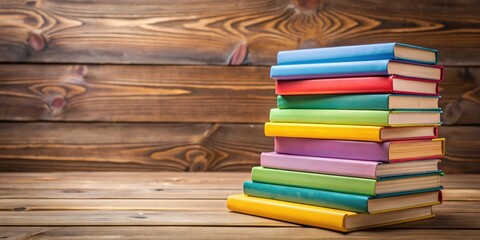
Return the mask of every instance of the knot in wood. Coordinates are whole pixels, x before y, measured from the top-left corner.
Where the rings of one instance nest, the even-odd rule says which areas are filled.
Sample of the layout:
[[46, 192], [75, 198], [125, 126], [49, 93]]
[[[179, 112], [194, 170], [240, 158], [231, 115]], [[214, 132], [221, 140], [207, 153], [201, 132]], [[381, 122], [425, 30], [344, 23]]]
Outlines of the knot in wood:
[[463, 68], [459, 71], [460, 79], [466, 81], [474, 81], [475, 79], [475, 78], [472, 73], [471, 74], [470, 68], [466, 67], [467, 68]]
[[37, 3], [36, 0], [26, 0], [25, 2], [25, 6], [34, 7], [36, 4]]
[[73, 72], [74, 77], [75, 76], [82, 77], [86, 76], [88, 70], [87, 66], [81, 65], [77, 65], [72, 68]]
[[45, 48], [46, 44], [45, 40], [41, 34], [35, 33], [31, 32], [33, 33], [29, 33], [28, 37], [27, 42], [31, 49], [32, 49], [35, 51], [41, 51]]
[[146, 219], [149, 217], [147, 216], [146, 216], [142, 213], [137, 213], [137, 214], [133, 216], [129, 216], [132, 218], [139, 219]]
[[451, 125], [456, 123], [461, 120], [462, 114], [462, 109], [460, 105], [460, 99], [456, 101], [451, 102], [444, 108], [444, 112], [441, 116], [441, 121], [446, 125]]
[[62, 96], [59, 96], [55, 97], [51, 100], [50, 105], [53, 109], [61, 109], [66, 106], [66, 101], [64, 97]]
[[246, 45], [243, 42], [235, 47], [230, 56], [228, 63], [230, 65], [240, 65], [244, 63], [246, 59], [248, 50]]
[[298, 48], [301, 49], [316, 48], [321, 46], [317, 40], [310, 39], [306, 39], [308, 40], [301, 41], [299, 44]]
[[14, 210], [12, 211], [25, 211], [29, 209], [26, 207], [16, 207], [12, 209]]
[[297, 8], [301, 10], [316, 10], [321, 1], [319, 0], [295, 0], [294, 3]]
[[206, 150], [202, 149], [190, 149], [192, 150], [188, 150], [185, 154], [185, 156], [188, 162], [190, 162], [189, 171], [193, 172], [193, 171], [197, 172], [198, 171], [205, 171], [208, 167], [208, 153]]

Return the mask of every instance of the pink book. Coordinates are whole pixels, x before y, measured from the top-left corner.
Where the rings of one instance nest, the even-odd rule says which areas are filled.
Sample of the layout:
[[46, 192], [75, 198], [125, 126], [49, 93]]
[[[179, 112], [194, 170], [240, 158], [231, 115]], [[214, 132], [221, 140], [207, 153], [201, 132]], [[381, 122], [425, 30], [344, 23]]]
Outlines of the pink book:
[[409, 161], [405, 162], [389, 163], [370, 161], [352, 160], [344, 159], [328, 158], [304, 156], [283, 154], [279, 154], [274, 152], [261, 153], [261, 166], [268, 168], [272, 168], [297, 171], [319, 173], [348, 176], [371, 178], [378, 178], [385, 177], [422, 174], [433, 172], [439, 172], [438, 167], [439, 159], [434, 159], [418, 161]]

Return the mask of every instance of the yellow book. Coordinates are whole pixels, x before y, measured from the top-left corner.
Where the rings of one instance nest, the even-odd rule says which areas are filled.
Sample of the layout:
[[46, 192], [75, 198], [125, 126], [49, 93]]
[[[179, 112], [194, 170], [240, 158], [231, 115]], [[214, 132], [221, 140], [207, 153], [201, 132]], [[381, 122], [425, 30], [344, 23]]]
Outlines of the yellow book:
[[352, 125], [317, 124], [303, 123], [287, 123], [267, 122], [265, 125], [265, 136], [284, 137], [311, 138], [326, 139], [351, 140], [380, 142], [394, 140], [416, 139], [423, 138], [433, 138], [437, 136], [437, 130], [436, 126], [419, 126], [397, 127], [366, 126]]
[[229, 196], [227, 200], [227, 207], [232, 211], [290, 222], [305, 225], [329, 229], [344, 232], [348, 232], [362, 229], [389, 225], [419, 220], [434, 217], [431, 206], [421, 207], [395, 211], [372, 214], [361, 214], [353, 212], [295, 203], [263, 198], [253, 197], [242, 194]]

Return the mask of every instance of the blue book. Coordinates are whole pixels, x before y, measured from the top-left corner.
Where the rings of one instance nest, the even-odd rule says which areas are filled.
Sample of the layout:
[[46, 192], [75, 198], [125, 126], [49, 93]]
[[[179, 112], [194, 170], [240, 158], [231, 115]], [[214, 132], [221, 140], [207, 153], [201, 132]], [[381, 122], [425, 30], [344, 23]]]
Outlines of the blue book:
[[248, 181], [244, 183], [244, 194], [251, 196], [278, 200], [298, 203], [357, 212], [362, 213], [372, 213], [392, 211], [409, 208], [438, 204], [441, 202], [441, 192], [437, 189], [413, 193], [408, 195], [378, 198], [362, 195], [344, 193], [320, 190], [262, 183]]
[[323, 63], [302, 64], [288, 65], [280, 65], [272, 66], [270, 73], [271, 78], [278, 80], [311, 79], [327, 78], [350, 77], [375, 76], [380, 76], [395, 75], [418, 79], [433, 80], [440, 81], [443, 77], [443, 67], [434, 65], [415, 64], [406, 62], [390, 60], [371, 60], [367, 61], [357, 61], [345, 62]]
[[381, 43], [379, 44], [356, 45], [350, 46], [331, 47], [311, 49], [280, 51], [277, 56], [277, 64], [280, 65], [294, 64], [317, 63], [333, 62], [356, 61], [391, 59], [401, 60], [429, 64], [436, 64], [438, 61], [438, 57], [437, 50], [399, 43]]

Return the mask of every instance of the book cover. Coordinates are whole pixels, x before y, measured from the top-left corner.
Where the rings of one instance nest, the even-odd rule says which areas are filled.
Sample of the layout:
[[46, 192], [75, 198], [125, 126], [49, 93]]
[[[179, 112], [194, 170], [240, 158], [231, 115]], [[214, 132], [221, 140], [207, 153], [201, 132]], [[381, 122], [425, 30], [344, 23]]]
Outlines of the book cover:
[[[227, 208], [233, 211], [257, 216], [270, 218], [294, 223], [311, 226], [346, 232], [367, 228], [383, 226], [430, 218], [434, 217], [430, 206], [383, 213], [373, 214], [361, 214], [349, 211], [328, 208], [308, 205], [249, 196], [242, 194], [232, 195], [227, 198]], [[359, 216], [357, 215], [366, 216], [364, 220], [367, 224], [351, 227], [347, 218], [350, 216]], [[382, 216], [382, 220], [375, 217], [377, 215]], [[410, 217], [398, 217], [399, 214]]]
[[437, 81], [443, 79], [443, 66], [438, 66], [417, 64], [388, 60], [371, 60], [369, 61], [341, 62], [329, 63], [298, 64], [296, 65], [277, 65], [271, 67], [270, 77], [276, 80], [291, 80], [302, 79], [329, 78], [352, 77], [379, 76], [387, 76], [392, 74], [390, 65], [397, 62], [410, 67], [410, 71], [403, 70], [396, 73], [398, 75], [406, 77], [418, 76], [417, 74], [421, 72], [420, 70], [412, 71], [415, 66], [419, 66], [430, 69], [439, 69], [440, 73], [438, 76], [421, 75], [424, 80], [433, 80]]
[[281, 51], [277, 54], [277, 65], [313, 63], [330, 62], [360, 61], [367, 60], [392, 59], [415, 61], [415, 60], [404, 58], [395, 55], [395, 47], [400, 46], [428, 51], [429, 51], [435, 54], [433, 61], [426, 61], [416, 60], [419, 62], [429, 64], [436, 64], [438, 61], [438, 55], [437, 50], [399, 43], [381, 43], [377, 44], [371, 44], [347, 46], [331, 47], [308, 49]]
[[[266, 136], [277, 137], [313, 138], [324, 139], [349, 140], [368, 141], [382, 142], [389, 140], [401, 140], [412, 139], [433, 138], [437, 137], [437, 131], [436, 127], [425, 126], [388, 128], [396, 132], [406, 130], [420, 130], [422, 131], [421, 135], [410, 135], [400, 134], [403, 136], [384, 137], [383, 130], [387, 128], [379, 126], [340, 125], [330, 124], [291, 123], [284, 123], [266, 122], [264, 130]], [[424, 136], [422, 132], [428, 132]]]
[[[345, 159], [329, 158], [282, 154], [271, 152], [263, 152], [260, 158], [261, 166], [268, 168], [272, 168], [295, 171], [307, 172], [328, 174], [346, 176], [369, 178], [375, 179], [381, 177], [401, 175], [403, 176], [420, 174], [432, 172], [439, 172], [438, 169], [427, 171], [420, 169], [421, 163], [430, 164], [431, 161], [439, 163], [439, 160], [421, 161], [418, 165], [417, 169], [407, 170], [397, 174], [387, 173], [380, 173], [377, 170], [379, 166], [386, 163], [373, 161], [369, 161]], [[388, 166], [394, 166], [395, 163], [388, 163]]]
[[[400, 99], [405, 98], [409, 98], [413, 95], [389, 94], [353, 94], [349, 95], [279, 95], [277, 98], [277, 107], [280, 109], [322, 109], [355, 110], [428, 110], [441, 111], [438, 107], [438, 102], [439, 96], [414, 96], [418, 100], [416, 108], [411, 107], [409, 108], [394, 108], [390, 107], [390, 100], [392, 96]], [[424, 99], [428, 101], [434, 99], [437, 103], [435, 108], [433, 108], [420, 105]]]
[[[442, 158], [445, 150], [444, 145], [445, 139], [441, 138], [433, 139], [402, 141], [373, 142], [361, 141], [349, 141], [325, 139], [302, 138], [284, 137], [275, 137], [274, 151], [278, 153], [332, 158], [345, 159], [353, 159], [370, 161], [391, 162], [426, 159]], [[428, 152], [421, 152], [417, 155], [406, 158], [395, 158], [391, 157], [389, 152], [391, 144], [411, 142], [419, 145], [423, 142], [428, 142], [431, 141], [438, 141], [442, 142], [441, 154], [432, 154]]]
[[[417, 94], [428, 95], [438, 95], [438, 81], [426, 81], [423, 79], [408, 78], [394, 75], [388, 76], [379, 76], [357, 77], [330, 78], [320, 79], [313, 79], [290, 81], [276, 81], [276, 94], [281, 95], [301, 95], [324, 94], [356, 94], [379, 93]], [[417, 83], [434, 83], [434, 91], [431, 93], [417, 89], [399, 90], [394, 83], [394, 79], [400, 79], [405, 81], [409, 81]]]
[[368, 202], [370, 196], [337, 192], [304, 188], [295, 187], [278, 185], [247, 181], [243, 185], [244, 194], [246, 195], [286, 201], [300, 203], [317, 206], [339, 209], [356, 212], [364, 213], [368, 213]]
[[[367, 213], [371, 212], [369, 208], [369, 201], [372, 199], [381, 199], [368, 196], [336, 192], [305, 188], [277, 185], [246, 181], [243, 188], [245, 195], [284, 201], [311, 205], [315, 206], [331, 208], [363, 213]], [[397, 199], [397, 204], [391, 208], [383, 209], [377, 212], [385, 212], [416, 207], [440, 204], [442, 200], [442, 196], [440, 191], [438, 191], [438, 197], [436, 201], [432, 202], [420, 202], [403, 201], [399, 204]], [[412, 201], [415, 197], [426, 193], [416, 193], [418, 194], [408, 195], [400, 197], [403, 200], [408, 199]], [[390, 202], [399, 197], [397, 197], [387, 197], [382, 199]]]
[[440, 111], [426, 111], [392, 110], [388, 111], [374, 110], [349, 110], [327, 109], [271, 109], [270, 114], [270, 122], [289, 123], [310, 123], [329, 124], [352, 125], [386, 126], [441, 125], [440, 118]]
[[362, 195], [380, 197], [404, 195], [419, 192], [438, 190], [442, 189], [440, 185], [434, 187], [422, 188], [411, 190], [394, 191], [394, 189], [389, 189], [388, 192], [377, 193], [376, 189], [378, 181], [388, 181], [398, 179], [404, 179], [416, 177], [432, 176], [436, 175], [440, 176], [442, 172], [427, 173], [414, 175], [393, 177], [387, 177], [376, 179], [343, 176], [315, 173], [301, 172], [267, 168], [261, 167], [254, 167], [252, 170], [252, 181], [256, 182], [279, 185], [316, 189], [339, 192]]

